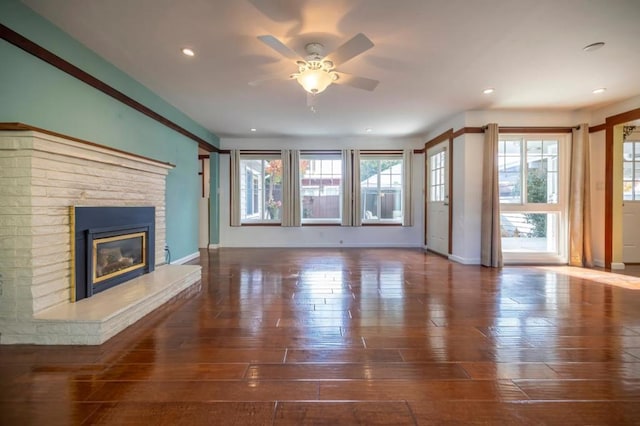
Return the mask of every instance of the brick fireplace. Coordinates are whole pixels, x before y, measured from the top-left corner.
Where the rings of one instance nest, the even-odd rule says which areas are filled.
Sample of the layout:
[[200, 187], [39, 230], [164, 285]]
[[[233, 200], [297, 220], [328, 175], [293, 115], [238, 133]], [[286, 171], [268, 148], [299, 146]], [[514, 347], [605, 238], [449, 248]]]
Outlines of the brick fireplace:
[[[0, 343], [71, 344], [100, 344], [164, 303], [198, 286], [201, 276], [201, 267], [192, 265], [164, 265], [165, 233], [165, 195], [166, 177], [173, 166], [168, 164], [75, 139], [14, 124], [14, 129], [0, 131], [0, 196], [4, 201], [0, 206]], [[74, 265], [76, 237], [73, 209], [110, 209], [115, 208], [139, 208], [154, 212], [151, 218], [132, 220], [127, 229], [133, 234], [144, 235], [139, 242], [128, 242], [116, 250], [118, 233], [114, 228], [122, 224], [107, 222], [87, 227], [101, 244], [102, 261], [118, 252], [119, 259], [112, 261], [109, 271], [97, 277], [98, 285], [104, 281], [124, 262], [125, 279], [116, 278], [117, 286], [109, 285], [104, 288], [92, 287], [89, 298], [77, 297]], [[148, 244], [144, 267], [135, 267], [141, 260], [131, 253], [135, 244]], [[149, 237], [147, 224], [153, 222], [153, 238]], [[147, 275], [137, 273], [146, 268]]]

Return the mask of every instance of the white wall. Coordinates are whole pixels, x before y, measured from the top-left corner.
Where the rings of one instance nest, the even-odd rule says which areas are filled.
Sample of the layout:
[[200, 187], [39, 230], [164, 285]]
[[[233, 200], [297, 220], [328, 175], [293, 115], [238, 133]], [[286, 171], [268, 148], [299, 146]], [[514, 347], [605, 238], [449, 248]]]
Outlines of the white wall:
[[579, 125], [578, 118], [574, 112], [568, 111], [513, 111], [491, 110], [486, 110], [482, 111], [470, 111], [465, 114], [465, 125], [472, 127], [483, 126], [489, 123], [496, 123], [502, 127], [506, 126], [511, 127], [565, 127]]
[[[306, 226], [298, 227], [258, 226], [230, 227], [229, 209], [223, 206], [230, 206], [229, 169], [229, 155], [220, 155], [220, 205], [222, 206], [220, 214], [220, 247], [422, 247], [424, 236], [423, 226], [424, 222], [423, 209], [424, 155], [414, 155], [412, 187], [414, 227], [388, 226], [345, 227], [337, 226]], [[221, 140], [222, 149], [245, 149], [249, 150], [272, 149], [302, 149], [331, 150], [351, 148], [356, 149], [408, 149], [423, 148], [424, 142], [420, 138], [393, 139], [378, 137], [363, 137], [361, 138], [309, 138], [299, 139], [295, 138], [245, 139], [227, 138]]]
[[453, 193], [452, 206], [453, 210], [452, 249], [451, 259], [464, 264], [480, 264], [480, 230], [481, 222], [482, 166], [484, 135], [480, 134], [466, 134], [454, 139], [453, 158]]
[[590, 165], [591, 203], [592, 225], [592, 245], [594, 265], [604, 267], [604, 243], [605, 199], [605, 131], [595, 132], [590, 134]]
[[204, 160], [199, 160], [202, 165], [202, 171], [203, 175], [199, 176], [200, 182], [201, 194], [205, 195], [199, 199], [198, 209], [199, 213], [199, 248], [207, 248], [209, 245], [210, 231], [209, 227], [210, 209], [210, 162], [208, 158]]
[[466, 126], [465, 119], [466, 121], [466, 114], [461, 113], [433, 126], [425, 136], [423, 141], [427, 142], [443, 133], [449, 129], [458, 130]]
[[640, 95], [621, 102], [605, 106], [601, 108], [594, 110], [590, 112], [590, 124], [595, 125], [604, 124], [607, 117], [630, 111], [636, 109], [640, 108]]

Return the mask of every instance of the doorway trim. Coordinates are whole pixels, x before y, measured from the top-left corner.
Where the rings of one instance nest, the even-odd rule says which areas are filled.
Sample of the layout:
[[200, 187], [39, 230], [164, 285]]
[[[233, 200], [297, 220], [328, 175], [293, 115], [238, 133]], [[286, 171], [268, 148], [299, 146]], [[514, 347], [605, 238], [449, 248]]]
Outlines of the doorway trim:
[[604, 237], [605, 239], [605, 268], [610, 269], [612, 264], [613, 246], [613, 207], [614, 191], [613, 182], [614, 160], [614, 126], [640, 119], [640, 107], [626, 112], [611, 116], [606, 118], [605, 123], [605, 233]]
[[449, 218], [448, 233], [448, 249], [447, 254], [451, 256], [452, 250], [452, 217], [454, 196], [453, 180], [454, 130], [451, 128], [425, 143], [423, 151], [425, 155], [425, 160], [423, 164], [425, 169], [424, 178], [424, 185], [425, 191], [424, 198], [424, 226], [423, 245], [428, 248], [427, 244], [428, 234], [428, 208], [429, 198], [426, 193], [428, 186], [428, 158], [427, 151], [433, 147], [443, 142], [448, 141], [448, 151], [447, 155], [448, 167], [448, 194], [449, 198], [448, 213]]

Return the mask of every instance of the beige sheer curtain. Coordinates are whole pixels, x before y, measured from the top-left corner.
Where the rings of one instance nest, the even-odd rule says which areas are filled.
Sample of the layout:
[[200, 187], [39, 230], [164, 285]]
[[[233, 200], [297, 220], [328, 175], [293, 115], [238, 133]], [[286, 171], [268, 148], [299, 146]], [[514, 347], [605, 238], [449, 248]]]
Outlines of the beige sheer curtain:
[[232, 150], [230, 154], [230, 226], [235, 227], [241, 226], [240, 201], [240, 150]]
[[570, 179], [569, 210], [569, 262], [571, 266], [589, 267], [593, 266], [591, 243], [590, 183], [589, 134], [588, 124], [581, 124], [577, 129], [573, 129], [572, 136], [571, 168]]
[[361, 226], [362, 224], [361, 192], [360, 179], [360, 150], [353, 150], [352, 157], [352, 174], [353, 178], [352, 185], [352, 226]]
[[408, 149], [403, 151], [403, 215], [402, 226], [413, 226], [413, 219], [412, 190], [412, 176], [413, 154], [413, 149]]
[[500, 207], [498, 173], [498, 138], [499, 132], [497, 123], [492, 123], [487, 125], [485, 132], [483, 163], [482, 196], [481, 227], [481, 265], [491, 267], [501, 267], [503, 263], [501, 244], [500, 223]]
[[299, 178], [300, 172], [300, 150], [283, 150], [281, 155], [283, 166], [283, 205], [282, 226], [291, 227], [296, 227], [301, 226], [300, 188], [300, 182]]
[[344, 149], [342, 152], [342, 176], [343, 188], [342, 199], [342, 219], [341, 226], [353, 226], [353, 181], [352, 176], [353, 166], [350, 149]]

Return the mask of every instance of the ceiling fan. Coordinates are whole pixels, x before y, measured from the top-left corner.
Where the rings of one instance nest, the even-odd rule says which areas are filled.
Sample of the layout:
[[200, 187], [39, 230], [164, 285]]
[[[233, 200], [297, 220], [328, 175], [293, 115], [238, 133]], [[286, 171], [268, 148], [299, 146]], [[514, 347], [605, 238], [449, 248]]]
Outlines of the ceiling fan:
[[[360, 89], [371, 91], [375, 89], [379, 81], [340, 72], [335, 69], [340, 65], [368, 50], [374, 46], [373, 42], [363, 34], [359, 33], [331, 53], [324, 55], [324, 46], [320, 43], [315, 42], [309, 43], [305, 46], [307, 56], [303, 58], [275, 37], [270, 35], [258, 36], [258, 39], [286, 58], [295, 61], [298, 71], [289, 75], [288, 79], [295, 79], [311, 96], [321, 93], [331, 84], [345, 84]], [[250, 82], [249, 84], [254, 86], [270, 78]], [[308, 97], [308, 103], [312, 101]]]

